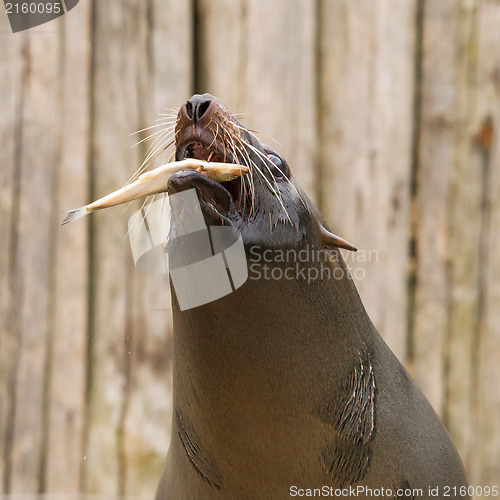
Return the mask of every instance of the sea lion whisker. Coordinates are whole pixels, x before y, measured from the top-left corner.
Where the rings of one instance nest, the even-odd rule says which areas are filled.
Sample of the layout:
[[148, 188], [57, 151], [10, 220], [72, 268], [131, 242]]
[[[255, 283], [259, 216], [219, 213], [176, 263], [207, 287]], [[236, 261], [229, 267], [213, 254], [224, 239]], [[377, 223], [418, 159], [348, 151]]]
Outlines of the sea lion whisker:
[[[239, 151], [243, 151], [244, 155], [246, 155], [248, 162], [247, 166], [249, 167], [250, 171], [249, 170], [250, 176], [250, 188], [252, 196], [251, 205], [250, 216], [254, 215], [255, 201], [255, 184], [254, 186], [255, 181], [253, 175], [253, 170], [258, 168], [254, 161], [250, 157], [248, 153], [247, 149], [242, 141], [241, 136], [238, 136], [237, 138], [239, 145], [240, 143], [241, 149], [236, 144], [236, 146]], [[250, 168], [253, 166], [255, 168]]]
[[[150, 159], [150, 162], [154, 161], [158, 156], [159, 156], [166, 150], [170, 147], [175, 144], [175, 138], [173, 138], [161, 149], [161, 148], [163, 145], [159, 146], [155, 149], [159, 152], [154, 156], [155, 157]], [[158, 150], [160, 149], [162, 150], [160, 151]], [[164, 143], [166, 142], [165, 140]]]
[[[222, 140], [221, 143], [223, 147], [223, 162], [226, 163], [227, 157], [226, 147], [226, 143], [225, 140]], [[222, 131], [225, 132], [224, 126], [223, 128], [222, 126]]]
[[[175, 143], [175, 138], [173, 138], [162, 150], [157, 153], [154, 157], [153, 159], [152, 154], [147, 157], [136, 172], [135, 172], [126, 184], [126, 185], [131, 183], [132, 182], [140, 175], [146, 170], [149, 165], [165, 151]], [[158, 149], [161, 147], [157, 148]]]
[[152, 144], [151, 144], [146, 153], [146, 159], [143, 164], [147, 163], [148, 159], [156, 153], [156, 151], [162, 147], [162, 143], [168, 142], [170, 140], [174, 137], [173, 130], [169, 129], [171, 130], [166, 130], [161, 134], [153, 140]]
[[163, 197], [162, 207], [161, 216], [162, 217], [163, 217], [165, 209], [166, 203], [168, 197], [166, 193], [162, 193]]
[[142, 162], [139, 170], [144, 169], [151, 162], [151, 158], [164, 146], [166, 142], [173, 140], [172, 134], [164, 134], [166, 135], [161, 135], [155, 139], [151, 145], [146, 152], [146, 156]]
[[153, 140], [151, 144], [147, 149], [145, 158], [140, 167], [147, 165], [150, 160], [156, 153], [158, 149], [161, 149], [162, 145], [171, 140], [173, 136], [171, 132], [162, 131], [164, 132], [159, 135]]
[[[282, 198], [281, 193], [279, 189], [275, 178], [271, 171], [270, 172], [277, 189], [277, 191], [273, 189], [272, 185], [262, 171], [256, 166], [257, 172], [261, 175], [277, 198], [287, 217], [287, 218], [293, 227], [293, 222], [292, 222], [288, 212], [284, 205]], [[259, 156], [261, 156], [267, 161], [271, 161], [253, 146], [246, 141], [245, 140], [246, 145]], [[266, 163], [263, 164], [270, 170]]]
[[[254, 182], [252, 170], [252, 162], [247, 152], [244, 148], [240, 149], [236, 143], [235, 139], [241, 143], [239, 135], [235, 137], [228, 132], [230, 131], [223, 127], [223, 132], [227, 135], [229, 144], [230, 144], [233, 151], [233, 154], [238, 161], [243, 163], [249, 168], [250, 178], [250, 190], [252, 194], [252, 204], [250, 214], [251, 216], [252, 214], [254, 199]], [[241, 180], [243, 188], [244, 201], [243, 212], [246, 208], [246, 198], [247, 194], [246, 187], [246, 180]]]
[[121, 214], [122, 215], [127, 211], [135, 200], [131, 200], [133, 201], [128, 202], [122, 211]]
[[140, 131], [141, 132], [154, 129], [157, 128], [163, 127], [163, 130], [170, 130], [170, 129], [174, 130], [177, 123], [176, 121], [172, 121], [170, 122], [163, 122], [157, 125], [156, 125], [149, 127], [146, 128]]
[[[234, 145], [232, 146], [236, 146], [236, 142], [235, 139], [237, 140], [239, 144], [243, 144], [241, 142], [241, 134], [232, 134], [228, 127], [223, 127], [223, 131], [226, 135], [227, 136], [229, 141]], [[247, 152], [244, 148], [241, 151], [239, 147], [238, 150], [243, 157], [245, 154], [248, 159], [248, 161], [247, 165], [250, 169], [251, 160]], [[234, 122], [230, 122], [227, 120], [225, 120], [226, 124], [230, 123], [234, 125]]]
[[223, 137], [222, 138], [222, 142], [225, 144], [226, 148], [230, 150], [234, 158], [234, 161], [238, 162], [239, 161], [239, 157], [234, 147], [234, 142], [230, 135], [228, 135], [226, 130], [223, 129], [223, 132], [227, 135], [227, 139]]
[[279, 202], [287, 218], [293, 227], [293, 223], [285, 206], [281, 197], [281, 194], [274, 189], [272, 184], [271, 183], [267, 178], [263, 172], [258, 168], [256, 168], [257, 173], [259, 174], [266, 183], [273, 194], [275, 195]]
[[[293, 225], [288, 212], [284, 205], [282, 195], [277, 183], [277, 182], [273, 174], [267, 165], [265, 165], [271, 176], [275, 185], [276, 189], [272, 189], [272, 191], [275, 195], [280, 203], [291, 225]], [[271, 184], [267, 179], [267, 178], [261, 170], [256, 166], [256, 168], [258, 172], [266, 181], [269, 186], [271, 186]]]
[[[123, 239], [123, 242], [130, 234], [130, 232], [135, 225], [140, 215], [143, 215], [142, 219], [144, 222], [146, 214], [143, 213], [143, 209], [148, 200], [152, 196], [147, 196], [141, 206], [139, 210], [135, 213], [134, 218], [132, 222], [129, 226], [127, 231]], [[155, 196], [153, 194], [153, 201]], [[134, 202], [129, 202], [132, 203]]]
[[[249, 168], [249, 172], [251, 172], [251, 165], [247, 163], [244, 157], [240, 158], [240, 155], [238, 154], [236, 145], [233, 137], [229, 134], [229, 144], [235, 159], [239, 164], [240, 162]], [[245, 212], [246, 208], [247, 189], [245, 180], [240, 176], [240, 190], [243, 194], [242, 198], [243, 200], [243, 207], [241, 207], [242, 212]], [[238, 152], [241, 153], [241, 151]]]
[[[240, 153], [242, 157], [247, 157], [246, 166], [248, 166], [250, 175], [250, 181], [251, 201], [251, 205], [249, 214], [249, 218], [253, 216], [255, 209], [255, 180], [253, 174], [253, 169], [258, 168], [257, 166], [250, 157], [249, 153], [242, 140], [241, 134], [238, 128], [238, 134], [234, 137], [230, 136], [231, 140], [237, 149]], [[241, 147], [241, 148], [235, 143], [237, 142]]]
[[[242, 158], [245, 162], [246, 166], [249, 168], [250, 180], [250, 184], [249, 186], [251, 194], [251, 206], [249, 215], [250, 217], [254, 214], [255, 193], [255, 189], [253, 173], [253, 168], [251, 167], [257, 168], [255, 164], [251, 159], [247, 151], [243, 148]], [[236, 143], [235, 146], [240, 153], [242, 152], [238, 145]], [[245, 157], [246, 154], [246, 159]]]
[[146, 158], [141, 166], [144, 166], [153, 161], [166, 149], [175, 143], [175, 138], [170, 134], [166, 134], [166, 137], [156, 138], [160, 140], [159, 141], [152, 151], [148, 153]]
[[[236, 151], [235, 146], [234, 139], [231, 134], [227, 126], [229, 122], [223, 117], [219, 115], [220, 122], [222, 133], [219, 137], [219, 141], [226, 147], [231, 150], [235, 162], [239, 163], [243, 163], [244, 158], [241, 159]], [[245, 188], [245, 192], [244, 196], [246, 196], [246, 187], [244, 183], [241, 185]], [[246, 166], [251, 170], [249, 165], [245, 161], [244, 165]], [[216, 131], [219, 133], [219, 126]], [[240, 182], [243, 182], [242, 178]]]
[[159, 115], [163, 117], [161, 118], [157, 118], [155, 121], [165, 120], [163, 119], [168, 118], [175, 120], [174, 121], [178, 119], [177, 115], [171, 115], [161, 114]]
[[[249, 186], [252, 198], [251, 203], [249, 216], [252, 217], [255, 207], [255, 180], [253, 174], [253, 168], [251, 167], [257, 168], [256, 164], [252, 160], [249, 155], [247, 150], [243, 144], [241, 135], [239, 127], [234, 132], [238, 133], [231, 134], [228, 126], [222, 129], [228, 137], [233, 146], [237, 149], [241, 156], [245, 161], [246, 166], [249, 168], [250, 178], [250, 184]], [[234, 121], [224, 118], [224, 123], [233, 125], [237, 125]], [[244, 183], [245, 189], [246, 187], [246, 180], [242, 179]], [[246, 190], [245, 191], [245, 208], [246, 206]], [[241, 145], [241, 149], [237, 144], [237, 143]]]
[[153, 125], [136, 131], [129, 134], [129, 136], [136, 135], [142, 132], [150, 130], [150, 129], [162, 127], [166, 125], [176, 124], [176, 121], [167, 121], [169, 122], [164, 122]]
[[236, 123], [235, 124], [236, 126], [241, 129], [246, 131], [251, 135], [257, 140], [259, 140], [256, 134], [261, 136], [273, 142], [282, 148], [282, 144], [277, 140], [271, 136], [268, 135], [262, 132], [252, 129], [247, 128]]
[[[241, 209], [243, 213], [246, 211], [248, 191], [247, 190], [247, 184], [246, 180], [241, 177], [240, 180], [240, 192], [242, 193], [243, 205]], [[249, 168], [249, 172], [251, 172], [251, 166], [243, 156], [241, 158], [237, 153], [236, 156], [240, 162]], [[234, 151], [236, 151], [236, 145], [233, 138], [231, 138], [231, 144]], [[254, 187], [252, 181], [250, 184], [250, 190]], [[250, 178], [253, 179], [252, 173]], [[253, 193], [252, 195], [252, 201], [253, 199]]]
[[208, 149], [212, 149], [216, 143], [218, 139], [219, 133], [219, 124], [220, 123], [216, 122], [216, 131], [214, 135], [214, 137], [211, 143], [210, 144]]
[[209, 122], [204, 126], [203, 127], [204, 130], [209, 129], [210, 131], [210, 127], [213, 122], [214, 124], [214, 121], [212, 117]]
[[[155, 194], [151, 196], [147, 196], [138, 212], [136, 213], [136, 217], [130, 226], [125, 237], [126, 237], [130, 234], [130, 230], [133, 228], [137, 221], [137, 217], [138, 215], [142, 215], [142, 219], [143, 223], [146, 223], [148, 213], [151, 208], [152, 205], [155, 201], [158, 194]], [[147, 203], [147, 207], [145, 212], [144, 210], [145, 205], [146, 206]], [[151, 200], [148, 204], [148, 201], [151, 197]]]
[[178, 108], [164, 108], [163, 111], [169, 112], [177, 115], [178, 113]]
[[229, 129], [227, 120], [221, 118], [220, 122], [219, 122], [221, 126], [223, 141], [227, 142], [229, 143], [232, 139], [232, 137]]
[[167, 133], [171, 133], [174, 131], [174, 127], [169, 127], [169, 128], [161, 130], [159, 130], [151, 134], [134, 144], [131, 148], [135, 147], [142, 143], [147, 141], [150, 140], [157, 135]]
[[[150, 156], [150, 150], [152, 146], [153, 145], [151, 145], [146, 152], [146, 157], [139, 167], [132, 175], [126, 183], [126, 185], [131, 183], [132, 182], [140, 175], [144, 172], [148, 165], [149, 160]], [[161, 141], [161, 135], [155, 139], [153, 143], [155, 145], [157, 141]]]
[[[307, 210], [307, 205], [302, 195], [299, 191], [295, 185], [287, 175], [278, 167], [273, 163], [271, 161], [268, 157], [258, 150], [249, 144], [248, 144], [263, 161], [267, 163], [271, 166], [273, 166], [279, 170], [282, 174], [284, 179], [290, 184], [298, 196], [302, 203]], [[270, 174], [274, 176], [270, 170]], [[269, 171], [269, 166], [268, 169]]]

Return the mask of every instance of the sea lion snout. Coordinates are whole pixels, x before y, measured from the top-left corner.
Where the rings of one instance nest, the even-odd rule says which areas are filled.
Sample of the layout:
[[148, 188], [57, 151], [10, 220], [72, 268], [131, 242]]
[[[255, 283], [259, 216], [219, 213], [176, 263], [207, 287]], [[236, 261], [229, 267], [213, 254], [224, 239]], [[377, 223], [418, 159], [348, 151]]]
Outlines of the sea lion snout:
[[195, 94], [182, 105], [179, 114], [179, 119], [186, 124], [191, 124], [194, 126], [206, 127], [215, 114], [217, 109], [220, 105], [220, 103], [213, 95], [206, 93], [204, 94]]
[[212, 95], [206, 94], [195, 94], [182, 105], [178, 113], [175, 129], [176, 159], [193, 158], [208, 161], [230, 163], [235, 163], [237, 154], [235, 148], [229, 146], [229, 136], [238, 134], [238, 130], [231, 118], [229, 112], [223, 103]]

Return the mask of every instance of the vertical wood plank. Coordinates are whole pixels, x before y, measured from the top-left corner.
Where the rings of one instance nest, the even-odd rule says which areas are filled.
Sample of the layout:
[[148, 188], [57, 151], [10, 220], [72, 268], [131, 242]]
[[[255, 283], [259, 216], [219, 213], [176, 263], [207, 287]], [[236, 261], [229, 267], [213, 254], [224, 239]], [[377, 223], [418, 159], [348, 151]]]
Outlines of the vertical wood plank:
[[[50, 376], [49, 409], [46, 442], [45, 490], [52, 493], [74, 493], [80, 490], [80, 477], [83, 461], [83, 450], [86, 358], [88, 254], [88, 221], [61, 228], [59, 219], [52, 227], [52, 235], [55, 245], [53, 316]], [[61, 114], [59, 118], [60, 136], [60, 160], [58, 164], [58, 178], [55, 190], [56, 209], [62, 210], [87, 203], [89, 198], [88, 185], [89, 112], [90, 30], [90, 2], [83, 2], [70, 14], [57, 20], [54, 25], [60, 32], [62, 42], [61, 53]]]
[[12, 402], [14, 398], [13, 389], [10, 383], [11, 377], [11, 362], [18, 347], [9, 316], [9, 305], [12, 300], [11, 295], [12, 289], [11, 269], [13, 256], [11, 230], [15, 229], [17, 193], [16, 142], [20, 139], [19, 135], [21, 119], [20, 113], [23, 61], [21, 54], [22, 40], [11, 33], [7, 16], [1, 16], [0, 21], [0, 106], [3, 111], [0, 115], [0, 141], [3, 146], [0, 150], [0, 217], [0, 411], [0, 490], [6, 491], [10, 483], [11, 441], [12, 436], [11, 423]]
[[[419, 177], [418, 206], [417, 300], [414, 319], [415, 371], [417, 379], [437, 409], [443, 413], [447, 427], [465, 462], [473, 485], [491, 485], [498, 476], [498, 422], [499, 409], [497, 393], [489, 383], [499, 377], [497, 364], [490, 361], [498, 354], [497, 333], [489, 297], [497, 282], [493, 252], [495, 228], [494, 215], [495, 171], [492, 167], [496, 152], [496, 142], [492, 140], [492, 126], [498, 118], [499, 93], [496, 75], [498, 64], [490, 55], [499, 42], [494, 20], [498, 22], [499, 6], [493, 2], [466, 1], [426, 5], [424, 31], [425, 49]], [[453, 35], [443, 39], [444, 30]]]
[[316, 198], [315, 186], [316, 140], [316, 85], [315, 72], [316, 54], [315, 49], [316, 1], [282, 0], [271, 2], [256, 0], [233, 2], [200, 0], [200, 61], [202, 90], [215, 94], [228, 105], [233, 112], [251, 113], [241, 120], [251, 128], [263, 133], [262, 141], [285, 155], [295, 177], [311, 198]]
[[[117, 208], [91, 219], [90, 262], [90, 296], [88, 380], [88, 395], [87, 430], [83, 486], [85, 493], [124, 494], [125, 476], [123, 445], [123, 408], [128, 382], [128, 352], [125, 345], [132, 319], [132, 270], [130, 264], [130, 251], [127, 247], [126, 234], [126, 215], [119, 216], [123, 209]], [[147, 22], [146, 3], [112, 1], [106, 2], [94, 2], [95, 15], [93, 55], [95, 62], [92, 94], [93, 102], [93, 149], [90, 157], [93, 183], [92, 199], [124, 184], [139, 164], [138, 151], [129, 149], [134, 142], [129, 134], [139, 128], [138, 112], [141, 98], [137, 90], [142, 67], [140, 63], [147, 55], [144, 39]]]
[[476, 396], [474, 403], [477, 440], [474, 448], [475, 452], [471, 461], [473, 465], [471, 484], [496, 485], [500, 476], [500, 393], [499, 389], [500, 367], [498, 361], [500, 357], [500, 260], [497, 255], [500, 245], [500, 176], [498, 167], [500, 159], [500, 62], [497, 56], [500, 43], [500, 2], [497, 0], [480, 2], [478, 16], [478, 52], [477, 75], [478, 86], [477, 117], [476, 121], [478, 129], [482, 131], [481, 158], [483, 187], [482, 198], [481, 243], [482, 249], [479, 254], [480, 280], [481, 289], [479, 330], [476, 345], [478, 349], [477, 364], [474, 368], [478, 371], [474, 389]]
[[[235, 113], [243, 113], [251, 111], [241, 108], [245, 105], [244, 98], [246, 94], [245, 83], [248, 30], [247, 24], [248, 12], [247, 1], [243, 0], [198, 0], [197, 5], [198, 9], [197, 16], [198, 20], [196, 54], [198, 59], [194, 62], [198, 67], [196, 74], [198, 80], [196, 83], [198, 92], [210, 92], [219, 98]], [[220, 26], [225, 26], [221, 31]]]
[[[419, 157], [417, 213], [418, 217], [417, 248], [417, 279], [413, 328], [414, 372], [417, 381], [437, 411], [442, 412], [444, 397], [444, 357], [447, 327], [447, 304], [449, 299], [447, 231], [451, 175], [456, 153], [457, 88], [455, 84], [457, 77], [457, 47], [459, 16], [459, 5], [451, 0], [438, 3], [426, 4], [424, 15], [424, 34], [421, 135]], [[449, 36], [443, 37], [445, 30]]]
[[[484, 91], [477, 69], [479, 27], [477, 21], [478, 2], [465, 1], [426, 5], [424, 20], [424, 62], [420, 160], [418, 193], [417, 270], [416, 304], [413, 327], [415, 377], [438, 412], [442, 414], [453, 439], [469, 470], [473, 470], [477, 461], [475, 424], [478, 386], [478, 336], [483, 328], [481, 324], [481, 296], [484, 286], [481, 277], [481, 249], [483, 180], [482, 154], [477, 147], [475, 133], [484, 117], [478, 107]], [[444, 30], [453, 36], [444, 38]]]
[[151, 16], [152, 22], [149, 35], [151, 39], [150, 50], [150, 55], [152, 63], [149, 90], [153, 98], [149, 110], [149, 120], [153, 119], [165, 108], [178, 108], [192, 94], [193, 68], [193, 10], [190, 2], [177, 2], [173, 0], [152, 0], [152, 7]]
[[22, 139], [19, 165], [20, 187], [19, 212], [17, 224], [17, 260], [13, 270], [18, 289], [11, 302], [11, 314], [16, 318], [15, 327], [21, 350], [16, 365], [11, 368], [16, 371], [15, 402], [15, 418], [13, 430], [12, 474], [11, 492], [39, 492], [43, 483], [41, 476], [44, 459], [42, 446], [46, 419], [46, 383], [48, 346], [50, 341], [50, 324], [51, 276], [53, 248], [50, 236], [50, 229], [54, 216], [53, 196], [59, 141], [57, 121], [59, 109], [58, 105], [60, 88], [58, 84], [59, 58], [59, 38], [54, 26], [49, 24], [37, 32], [22, 36], [27, 38], [25, 55], [27, 67], [23, 89]]
[[[480, 89], [476, 74], [477, 56], [477, 1], [457, 3], [457, 35], [453, 58], [445, 63], [455, 66], [456, 76], [450, 80], [451, 85], [456, 86], [454, 101], [450, 106], [454, 113], [452, 121], [447, 124], [454, 140], [450, 178], [446, 236], [446, 285], [449, 289], [445, 294], [444, 313], [448, 316], [445, 331], [445, 346], [443, 362], [445, 389], [442, 411], [445, 423], [459, 451], [467, 463], [471, 453], [472, 425], [471, 396], [473, 377], [473, 356], [478, 310], [478, 259], [481, 219], [481, 162], [473, 138], [477, 126], [476, 105]], [[442, 71], [438, 65], [432, 71]], [[447, 27], [449, 20], [445, 18], [445, 22]], [[438, 43], [437, 33], [434, 43]], [[421, 372], [426, 370], [422, 365]], [[430, 78], [435, 78], [431, 73]]]
[[[170, 289], [168, 275], [149, 275], [133, 270], [133, 322], [124, 343], [130, 353], [129, 381], [123, 415], [124, 441], [125, 492], [129, 495], [142, 495], [152, 497], [156, 489], [169, 443], [172, 412], [172, 320], [170, 306]], [[159, 113], [165, 113], [165, 108], [177, 108], [192, 94], [192, 12], [189, 2], [156, 0], [150, 3], [149, 22], [147, 37], [149, 67], [144, 71], [146, 78], [142, 79], [140, 129], [154, 124]], [[128, 254], [127, 265], [132, 268], [134, 263]], [[168, 160], [167, 155], [162, 155], [159, 161], [164, 162]]]
[[344, 254], [371, 319], [401, 361], [406, 359], [407, 303], [407, 283], [410, 189], [411, 151], [415, 34], [415, 1], [350, 1], [323, 1], [321, 14], [321, 63], [319, 107], [320, 117], [320, 163], [322, 170], [322, 209], [335, 233], [354, 243], [361, 250], [356, 254]]
[[172, 364], [173, 344], [168, 276], [163, 275], [153, 276], [135, 271], [136, 292], [134, 298], [134, 327], [127, 340], [131, 355], [130, 383], [125, 424], [126, 489], [127, 494], [153, 496], [157, 486], [169, 444], [172, 414]]

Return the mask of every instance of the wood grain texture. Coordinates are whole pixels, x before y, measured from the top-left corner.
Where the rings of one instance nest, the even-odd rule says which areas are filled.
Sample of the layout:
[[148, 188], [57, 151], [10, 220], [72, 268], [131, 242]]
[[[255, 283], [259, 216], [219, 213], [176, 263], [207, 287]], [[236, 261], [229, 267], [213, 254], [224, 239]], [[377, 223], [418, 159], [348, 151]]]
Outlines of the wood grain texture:
[[16, 262], [12, 269], [16, 290], [11, 303], [11, 311], [15, 335], [19, 344], [18, 356], [13, 358], [11, 367], [15, 372], [15, 408], [12, 434], [15, 445], [12, 457], [12, 469], [10, 491], [35, 493], [41, 489], [41, 472], [45, 458], [42, 445], [46, 429], [47, 409], [46, 403], [48, 350], [51, 328], [50, 308], [52, 295], [53, 247], [50, 228], [55, 215], [54, 206], [55, 165], [58, 159], [58, 124], [60, 87], [58, 83], [60, 40], [56, 31], [42, 27], [38, 32], [26, 37], [23, 53], [25, 70], [22, 87], [23, 103], [21, 114], [22, 130], [20, 145], [21, 150], [17, 166], [20, 185], [16, 226]]
[[226, 0], [201, 0], [199, 16], [199, 42], [200, 88], [216, 95], [234, 112], [249, 113], [240, 117], [243, 123], [263, 134], [261, 138], [263, 142], [283, 153], [288, 160], [293, 174], [311, 198], [316, 198], [316, 174], [315, 170], [317, 145], [316, 122], [316, 87], [315, 66], [316, 60], [315, 41], [316, 1], [282, 0], [271, 2], [260, 0], [230, 2]]
[[[456, 154], [456, 133], [458, 89], [456, 85], [457, 75], [457, 46], [454, 41], [459, 38], [459, 6], [457, 2], [446, 1], [426, 5], [424, 15], [424, 33], [421, 136], [419, 154], [417, 213], [418, 221], [417, 244], [417, 280], [413, 326], [414, 373], [417, 380], [438, 413], [442, 413], [444, 397], [444, 371], [445, 333], [448, 327], [447, 305], [449, 298], [448, 269], [448, 217], [451, 177]], [[442, 37], [445, 30], [450, 37]]]
[[373, 321], [396, 354], [404, 361], [406, 356], [406, 316], [411, 154], [412, 115], [414, 71], [415, 2], [383, 1], [346, 1], [321, 1], [320, 24], [320, 94], [319, 98], [320, 126], [321, 207], [334, 232], [354, 243], [361, 250], [356, 254], [345, 254], [346, 258], [366, 307]]
[[[150, 29], [149, 33], [150, 41], [150, 57], [151, 63], [149, 85], [149, 95], [153, 96], [148, 109], [147, 123], [166, 108], [178, 108], [192, 93], [192, 86], [194, 66], [193, 61], [193, 9], [190, 2], [177, 2], [173, 0], [152, 0], [150, 10]], [[140, 97], [146, 99], [148, 95]]]
[[[168, 446], [171, 414], [171, 322], [168, 281], [164, 277], [142, 276], [133, 269], [125, 223], [133, 211], [129, 211], [117, 222], [118, 212], [107, 214], [92, 222], [91, 262], [92, 270], [91, 294], [93, 301], [91, 317], [90, 409], [88, 419], [88, 437], [84, 477], [85, 491], [125, 494], [153, 494]], [[109, 191], [114, 186], [123, 184], [138, 167], [145, 153], [144, 148], [130, 148], [138, 139], [128, 134], [155, 123], [156, 116], [167, 107], [181, 104], [191, 93], [190, 10], [182, 3], [149, 2], [144, 4], [112, 2], [104, 6], [96, 6], [96, 45], [106, 44], [106, 50], [95, 56], [94, 105], [94, 148], [92, 164], [95, 194]], [[105, 22], [113, 17], [115, 24]]]
[[455, 17], [457, 34], [456, 53], [450, 64], [455, 65], [455, 77], [450, 83], [456, 87], [453, 107], [455, 115], [452, 128], [454, 145], [450, 175], [449, 198], [442, 201], [448, 203], [447, 214], [447, 243], [446, 282], [447, 326], [445, 330], [445, 345], [444, 370], [445, 384], [442, 410], [445, 422], [458, 449], [464, 459], [469, 456], [472, 443], [472, 407], [473, 355], [477, 321], [479, 292], [478, 257], [480, 235], [482, 176], [482, 166], [474, 136], [477, 126], [477, 96], [479, 88], [477, 78], [477, 2], [462, 2]]
[[15, 329], [15, 321], [12, 310], [16, 292], [13, 272], [15, 265], [16, 240], [15, 225], [17, 221], [19, 182], [17, 159], [20, 143], [22, 98], [23, 60], [21, 53], [24, 40], [10, 36], [7, 17], [1, 17], [0, 25], [0, 104], [4, 112], [0, 114], [0, 139], [3, 146], [0, 151], [0, 213], [0, 394], [0, 488], [4, 491], [10, 490], [12, 467], [13, 441], [12, 430], [15, 412], [15, 373], [12, 362], [17, 358], [19, 345]]
[[[124, 434], [123, 421], [128, 396], [130, 363], [126, 340], [131, 330], [133, 283], [126, 238], [126, 216], [119, 214], [124, 210], [119, 208], [91, 219], [90, 261], [89, 315], [88, 408], [86, 425], [85, 462], [83, 474], [83, 489], [88, 493], [124, 494], [126, 466], [123, 446]], [[94, 3], [94, 44], [100, 50], [94, 50], [92, 104], [92, 149], [90, 159], [93, 189], [90, 194], [93, 199], [125, 183], [140, 162], [137, 149], [129, 149], [134, 143], [129, 134], [139, 128], [140, 96], [138, 90], [143, 69], [142, 62], [146, 58], [145, 33], [147, 29], [147, 12], [145, 3], [112, 1]]]
[[[54, 242], [54, 267], [52, 307], [52, 328], [48, 377], [48, 416], [44, 448], [43, 491], [68, 494], [80, 490], [83, 453], [85, 388], [87, 363], [86, 356], [88, 276], [89, 272], [88, 251], [88, 221], [83, 221], [71, 228], [61, 227], [58, 213], [51, 226], [51, 236]], [[71, 15], [57, 20], [53, 27], [57, 29], [61, 39], [60, 56], [60, 114], [58, 118], [59, 134], [59, 160], [55, 166], [57, 180], [54, 189], [54, 203], [57, 210], [67, 209], [86, 202], [89, 198], [88, 158], [90, 123], [89, 115], [90, 79], [90, 2], [78, 6], [78, 15]]]
[[152, 497], [168, 446], [172, 413], [172, 339], [168, 277], [143, 274], [134, 269], [126, 235], [127, 221], [138, 205], [123, 213], [121, 208], [98, 213], [61, 230], [59, 210], [81, 205], [123, 184], [142, 162], [147, 144], [130, 149], [145, 133], [130, 137], [132, 132], [152, 125], [165, 108], [176, 109], [195, 91], [216, 94], [270, 145], [284, 153], [296, 178], [320, 207], [334, 231], [359, 246], [359, 255], [345, 254], [369, 314], [398, 357], [405, 362], [444, 421], [468, 468], [471, 485], [493, 485], [500, 475], [500, 310], [500, 239], [500, 148], [498, 138], [500, 123], [500, 0], [442, 0], [438, 2], [386, 0], [199, 0], [184, 2], [173, 0], [94, 0], [81, 3], [66, 16], [28, 33], [10, 34], [6, 16], [0, 16], [0, 383], [0, 492], [85, 493]]
[[496, 55], [500, 44], [500, 1], [485, 1], [479, 4], [477, 19], [478, 47], [477, 70], [478, 93], [476, 118], [477, 130], [481, 132], [480, 151], [482, 170], [482, 192], [481, 229], [479, 259], [479, 283], [480, 293], [478, 329], [474, 343], [478, 354], [472, 359], [477, 375], [473, 380], [473, 389], [475, 396], [473, 403], [476, 414], [474, 419], [476, 439], [473, 452], [469, 459], [473, 483], [486, 485], [497, 484], [500, 476], [500, 394], [498, 381], [500, 380], [500, 299], [500, 262], [498, 250], [500, 246], [500, 178], [498, 165], [500, 160], [500, 61]]
[[[123, 414], [123, 443], [124, 463], [126, 468], [124, 490], [128, 494], [153, 496], [169, 444], [172, 413], [172, 324], [169, 276], [145, 274], [133, 269], [132, 319], [125, 343], [130, 359], [127, 399]], [[192, 12], [188, 2], [156, 0], [150, 3], [149, 26], [147, 33], [148, 67], [142, 70], [139, 107], [140, 121], [138, 128], [148, 127], [155, 123], [159, 113], [167, 113], [166, 108], [178, 107], [192, 93], [192, 39], [191, 34]], [[127, 254], [127, 266], [132, 269], [133, 265], [131, 257]], [[168, 161], [167, 155], [161, 155], [157, 162]], [[144, 158], [147, 142], [139, 154]], [[160, 117], [169, 121], [171, 117]]]

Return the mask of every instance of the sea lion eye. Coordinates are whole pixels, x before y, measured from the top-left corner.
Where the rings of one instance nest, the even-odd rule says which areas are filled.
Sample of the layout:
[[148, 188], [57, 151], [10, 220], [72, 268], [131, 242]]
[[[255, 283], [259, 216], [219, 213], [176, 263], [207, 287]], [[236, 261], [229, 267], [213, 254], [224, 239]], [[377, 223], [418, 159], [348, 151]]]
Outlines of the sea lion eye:
[[283, 178], [286, 174], [286, 167], [282, 159], [278, 156], [271, 153], [267, 155], [270, 160], [267, 164], [269, 171], [275, 179], [279, 179]]

